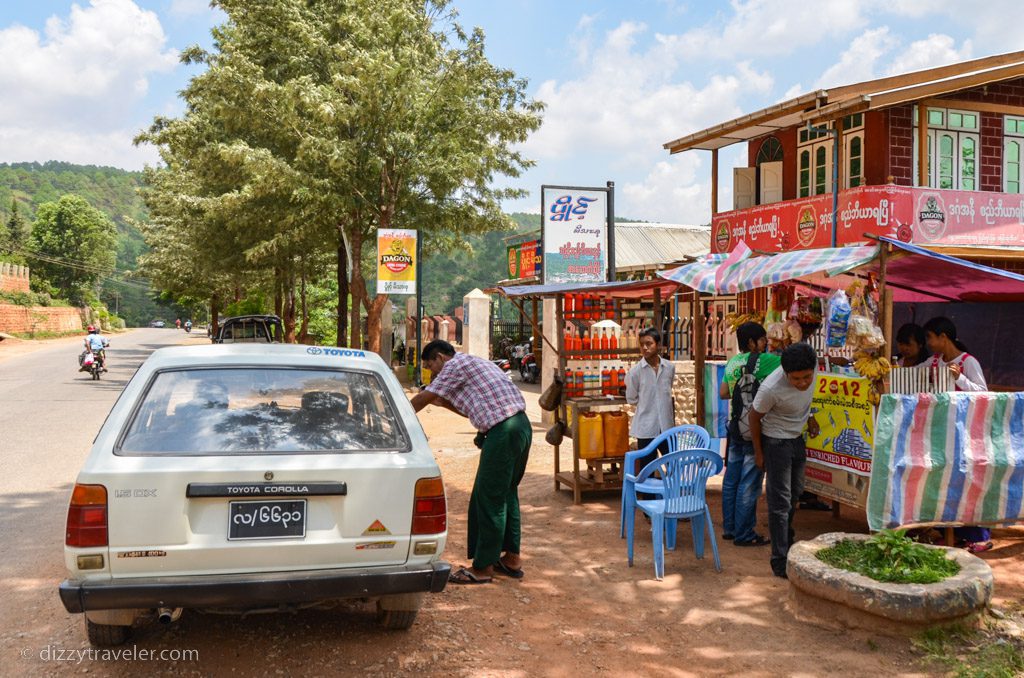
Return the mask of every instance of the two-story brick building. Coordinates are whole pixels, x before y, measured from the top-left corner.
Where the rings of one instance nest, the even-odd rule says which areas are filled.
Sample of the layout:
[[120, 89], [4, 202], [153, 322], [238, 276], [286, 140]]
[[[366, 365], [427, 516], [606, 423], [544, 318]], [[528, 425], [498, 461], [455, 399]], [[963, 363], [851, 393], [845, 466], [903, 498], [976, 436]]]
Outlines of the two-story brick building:
[[[1020, 170], [1024, 151], [1024, 52], [1016, 52], [850, 85], [811, 92], [664, 144], [671, 154], [696, 149], [712, 151], [712, 250], [727, 251], [741, 238], [756, 250], [777, 251], [864, 242], [864, 233], [890, 235], [1015, 270], [1024, 269], [1015, 259], [1020, 253], [1006, 248], [1024, 248], [1024, 179]], [[748, 167], [733, 169], [733, 210], [718, 212], [718, 149], [740, 142], [748, 143]]]

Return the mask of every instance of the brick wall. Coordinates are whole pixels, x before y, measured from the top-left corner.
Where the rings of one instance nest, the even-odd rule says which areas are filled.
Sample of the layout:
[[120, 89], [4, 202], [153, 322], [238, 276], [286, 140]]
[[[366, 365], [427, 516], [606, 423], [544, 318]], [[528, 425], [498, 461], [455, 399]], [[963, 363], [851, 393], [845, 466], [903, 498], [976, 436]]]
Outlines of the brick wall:
[[896, 185], [914, 186], [915, 182], [913, 175], [913, 157], [914, 141], [913, 116], [912, 107], [908, 105], [895, 107], [888, 109], [889, 150], [888, 165], [888, 175], [893, 177]]
[[980, 163], [980, 175], [979, 188], [983, 191], [1001, 192], [1003, 188], [1003, 152], [1004, 148], [1003, 133], [1004, 128], [1002, 115], [982, 112], [981, 117], [980, 135], [981, 147], [979, 151]]
[[[895, 184], [912, 186], [916, 183], [913, 174], [913, 106], [906, 105], [888, 109], [889, 139], [889, 172], [895, 179]], [[1002, 114], [982, 112], [980, 121], [979, 178], [978, 189], [984, 191], [1001, 192], [1003, 188], [1003, 121]], [[939, 99], [950, 100], [950, 108], [958, 108], [955, 102], [975, 102], [1024, 107], [1024, 77], [1014, 80], [993, 84], [943, 95]]]
[[0, 291], [26, 293], [30, 291], [29, 280], [29, 268], [4, 262], [0, 262]]
[[10, 333], [49, 332], [61, 332], [81, 330], [83, 326], [83, 319], [81, 311], [77, 308], [65, 307], [29, 307], [0, 303], [0, 332]]

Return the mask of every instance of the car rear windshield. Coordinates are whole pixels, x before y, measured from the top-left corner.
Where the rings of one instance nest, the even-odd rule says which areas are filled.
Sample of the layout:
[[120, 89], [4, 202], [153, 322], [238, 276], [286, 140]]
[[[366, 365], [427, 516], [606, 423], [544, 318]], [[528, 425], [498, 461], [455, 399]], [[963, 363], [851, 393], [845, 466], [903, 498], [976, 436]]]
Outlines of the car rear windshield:
[[118, 454], [274, 454], [304, 452], [408, 451], [408, 439], [379, 376], [355, 371], [251, 367], [192, 369], [158, 372], [141, 400], [119, 445]]

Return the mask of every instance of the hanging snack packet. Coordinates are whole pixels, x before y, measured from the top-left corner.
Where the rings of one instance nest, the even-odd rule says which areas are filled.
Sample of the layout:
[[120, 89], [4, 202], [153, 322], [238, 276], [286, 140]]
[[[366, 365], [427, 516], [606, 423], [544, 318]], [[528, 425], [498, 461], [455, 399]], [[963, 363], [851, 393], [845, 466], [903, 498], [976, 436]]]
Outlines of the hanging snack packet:
[[827, 319], [826, 340], [828, 347], [837, 348], [844, 346], [846, 342], [847, 330], [852, 308], [846, 293], [842, 290], [836, 290], [829, 298]]

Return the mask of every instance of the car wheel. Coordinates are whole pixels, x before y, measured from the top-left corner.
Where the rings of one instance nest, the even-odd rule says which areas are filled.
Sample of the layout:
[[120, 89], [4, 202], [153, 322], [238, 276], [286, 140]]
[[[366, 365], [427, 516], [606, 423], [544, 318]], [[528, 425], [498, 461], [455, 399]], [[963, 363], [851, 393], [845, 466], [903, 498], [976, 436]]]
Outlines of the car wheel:
[[377, 622], [384, 628], [388, 630], [407, 630], [412, 626], [418, 613], [418, 610], [385, 610], [378, 600], [377, 607]]
[[90, 644], [94, 646], [113, 646], [120, 645], [127, 641], [131, 628], [131, 626], [98, 624], [87, 619], [85, 621], [88, 639]]

